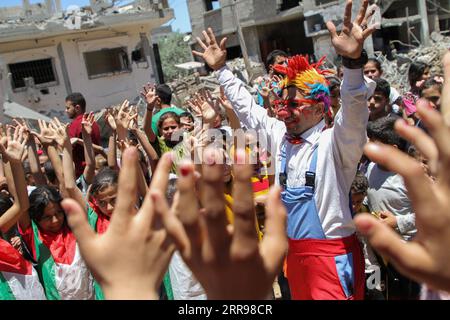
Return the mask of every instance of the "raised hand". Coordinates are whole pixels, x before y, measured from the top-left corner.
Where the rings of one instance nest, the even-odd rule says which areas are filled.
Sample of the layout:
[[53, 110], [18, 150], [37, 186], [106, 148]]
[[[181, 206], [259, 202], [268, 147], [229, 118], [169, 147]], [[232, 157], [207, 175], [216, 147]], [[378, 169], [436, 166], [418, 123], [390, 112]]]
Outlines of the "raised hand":
[[197, 36], [197, 40], [200, 46], [204, 49], [204, 53], [193, 51], [193, 54], [204, 59], [209, 66], [214, 70], [218, 70], [225, 66], [227, 53], [226, 50], [226, 42], [227, 38], [223, 38], [219, 45], [217, 42], [214, 33], [210, 27], [207, 31], [203, 31], [203, 35], [205, 39], [206, 44]]
[[144, 100], [146, 101], [147, 105], [147, 109], [151, 111], [156, 107], [159, 107], [161, 103], [160, 97], [156, 95], [156, 89], [154, 84], [149, 83], [143, 87], [143, 91], [141, 91], [141, 95]]
[[221, 105], [227, 110], [234, 111], [233, 109], [233, 105], [232, 104], [228, 99], [225, 94], [223, 87], [221, 85], [220, 90], [220, 95], [217, 100], [220, 104]]
[[194, 97], [187, 101], [187, 103], [189, 106], [193, 114], [198, 118], [202, 118], [201, 105], [198, 99], [194, 96]]
[[364, 41], [376, 30], [376, 26], [367, 26], [368, 19], [373, 13], [366, 14], [369, 0], [364, 0], [358, 15], [354, 22], [351, 21], [352, 7], [352, 0], [347, 0], [344, 16], [343, 28], [339, 35], [337, 34], [336, 27], [332, 21], [328, 21], [326, 24], [331, 36], [332, 43], [335, 49], [337, 54], [353, 59], [360, 58], [363, 47]]
[[207, 123], [212, 123], [220, 112], [216, 107], [216, 104], [209, 90], [203, 89], [196, 96], [200, 105], [203, 120]]
[[95, 121], [93, 112], [90, 112], [88, 115], [86, 114], [83, 115], [82, 122], [82, 128], [88, 136], [92, 134], [92, 128]]
[[127, 121], [127, 127], [130, 131], [137, 130], [138, 128], [138, 117], [137, 106], [132, 106], [129, 111]]
[[[281, 202], [279, 189], [271, 189], [266, 212], [267, 219], [265, 236], [262, 242], [258, 242], [255, 226], [255, 217], [251, 179], [253, 168], [248, 164], [237, 164], [233, 167], [235, 176], [233, 195], [234, 203], [233, 210], [235, 219], [232, 231], [228, 228], [224, 202], [223, 165], [219, 165], [223, 155], [216, 151], [208, 150], [205, 155], [208, 164], [202, 165], [201, 196], [204, 209], [200, 210], [196, 190], [196, 180], [194, 166], [190, 161], [180, 164], [180, 176], [178, 182], [179, 202], [182, 207], [171, 210], [159, 210], [164, 213], [163, 222], [169, 233], [173, 238], [184, 260], [205, 290], [209, 299], [266, 299], [269, 295], [274, 279], [281, 269], [283, 259], [288, 246], [285, 232], [286, 212]], [[244, 163], [245, 151], [237, 150], [238, 163]], [[162, 201], [155, 202], [164, 205]]]
[[24, 137], [27, 142], [30, 140], [32, 136], [31, 131], [28, 125], [24, 119], [22, 118], [20, 123], [17, 119], [13, 119], [13, 123], [14, 121], [18, 127], [23, 129], [23, 133]]
[[260, 89], [257, 89], [258, 92], [264, 100], [269, 100], [270, 96], [270, 94], [274, 92], [275, 87], [272, 87], [269, 83], [269, 86], [265, 86]]
[[70, 141], [69, 136], [67, 132], [68, 124], [62, 124], [59, 120], [59, 119], [55, 117], [50, 123], [50, 127], [53, 132], [55, 142], [61, 147], [64, 147], [65, 142], [70, 144]]
[[[431, 143], [432, 147], [428, 149], [432, 153], [437, 150], [436, 165], [435, 170], [436, 182], [432, 182], [425, 173], [420, 163], [397, 149], [389, 146], [369, 143], [365, 149], [365, 153], [370, 159], [391, 171], [399, 173], [404, 179], [416, 216], [417, 235], [413, 242], [406, 243], [387, 225], [368, 215], [358, 215], [355, 219], [356, 225], [360, 232], [368, 238], [371, 244], [380, 254], [384, 256], [403, 274], [434, 289], [450, 291], [450, 209], [450, 145], [448, 137], [450, 136], [450, 128], [446, 126], [443, 118], [437, 111], [431, 108], [427, 104], [419, 103], [416, 110], [431, 134], [431, 139], [421, 130], [414, 131], [415, 135], [414, 141], [419, 150]], [[400, 119], [396, 124], [396, 130], [406, 136], [412, 132], [407, 124]]]
[[56, 137], [57, 137], [56, 133], [45, 121], [38, 119], [39, 129], [40, 127], [40, 133], [33, 131], [31, 133], [38, 138], [42, 145], [46, 146], [51, 145], [56, 142]]
[[[138, 156], [136, 148], [128, 148], [123, 155], [123, 164], [119, 177], [117, 201], [108, 230], [102, 235], [96, 234], [89, 225], [84, 211], [76, 201], [70, 199], [62, 201], [62, 205], [68, 216], [68, 222], [76, 237], [85, 262], [101, 286], [107, 299], [158, 299], [158, 290], [175, 248], [164, 229], [157, 230], [154, 222], [157, 216], [164, 215], [159, 211], [161, 208], [148, 193], [140, 210], [136, 213], [135, 207], [137, 202]], [[160, 174], [161, 169], [170, 171], [171, 164], [167, 165], [169, 153], [162, 157], [155, 173], [154, 181], [167, 178], [168, 174]]]
[[117, 131], [117, 127], [115, 119], [117, 117], [117, 113], [118, 111], [114, 108], [107, 108], [103, 114], [105, 122], [113, 131]]

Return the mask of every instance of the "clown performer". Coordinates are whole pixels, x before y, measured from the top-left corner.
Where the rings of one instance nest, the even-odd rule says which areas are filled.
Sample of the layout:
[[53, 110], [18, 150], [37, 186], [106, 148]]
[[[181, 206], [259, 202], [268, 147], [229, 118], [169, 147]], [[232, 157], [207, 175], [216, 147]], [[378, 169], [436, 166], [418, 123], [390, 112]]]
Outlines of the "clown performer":
[[336, 53], [343, 57], [344, 77], [341, 88], [342, 108], [336, 117], [334, 128], [326, 129], [324, 115], [330, 107], [330, 94], [325, 76], [328, 72], [320, 69], [323, 59], [311, 66], [305, 56], [296, 56], [288, 61], [288, 65], [278, 67], [276, 71], [284, 74], [282, 99], [275, 102], [277, 119], [268, 117], [266, 110], [258, 106], [251, 95], [226, 66], [226, 38], [218, 44], [211, 29], [203, 32], [207, 44], [197, 38], [205, 52], [193, 52], [204, 59], [212, 69], [218, 70], [218, 79], [240, 120], [247, 128], [266, 132], [272, 148], [276, 153], [276, 181], [283, 187], [282, 198], [288, 212], [287, 234], [289, 238], [289, 247], [287, 259], [287, 273], [292, 299], [364, 299], [364, 261], [352, 219], [350, 196], [350, 188], [367, 139], [366, 128], [368, 117], [367, 101], [374, 89], [374, 84], [368, 79], [364, 80], [362, 68], [367, 61], [367, 55], [363, 49], [364, 40], [375, 30], [375, 26], [367, 27], [367, 21], [371, 14], [366, 15], [368, 3], [364, 0], [355, 22], [351, 23], [352, 1], [347, 1], [342, 32], [338, 35], [334, 24], [330, 20], [327, 24]]

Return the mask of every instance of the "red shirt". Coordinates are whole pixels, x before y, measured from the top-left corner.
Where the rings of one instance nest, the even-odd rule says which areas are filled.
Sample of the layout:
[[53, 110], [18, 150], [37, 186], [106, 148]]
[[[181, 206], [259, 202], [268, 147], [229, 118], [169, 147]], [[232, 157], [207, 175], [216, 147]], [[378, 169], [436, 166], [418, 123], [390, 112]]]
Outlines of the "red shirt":
[[[82, 145], [75, 144], [73, 148], [73, 160], [75, 164], [75, 171], [76, 177], [79, 177], [83, 172], [85, 166], [84, 161], [85, 161], [84, 154], [84, 149]], [[70, 123], [69, 128], [69, 138], [82, 138], [82, 121], [83, 115], [79, 115]], [[93, 144], [100, 145], [101, 143], [100, 134], [100, 130], [98, 125], [95, 121], [92, 128], [91, 140]]]

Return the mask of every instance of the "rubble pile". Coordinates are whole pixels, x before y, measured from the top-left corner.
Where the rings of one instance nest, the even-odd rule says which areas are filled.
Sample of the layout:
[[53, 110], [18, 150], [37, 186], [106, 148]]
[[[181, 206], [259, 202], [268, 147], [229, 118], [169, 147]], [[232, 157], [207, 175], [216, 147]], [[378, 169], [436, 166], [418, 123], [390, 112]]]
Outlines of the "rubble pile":
[[[185, 106], [187, 101], [196, 93], [202, 89], [206, 89], [210, 91], [216, 96], [220, 90], [216, 72], [213, 72], [204, 76], [197, 72], [194, 73], [167, 84], [172, 88], [174, 97], [173, 103], [178, 106]], [[239, 79], [243, 81], [246, 87], [252, 94], [256, 93], [255, 89], [250, 84], [249, 77], [245, 67], [244, 59], [240, 58], [227, 61], [227, 64], [230, 69]], [[257, 72], [260, 73], [263, 68], [262, 64], [252, 62], [253, 78]]]
[[408, 80], [408, 71], [410, 63], [414, 61], [419, 61], [427, 63], [431, 66], [431, 75], [443, 75], [442, 62], [442, 57], [450, 49], [450, 37], [446, 37], [438, 33], [432, 33], [430, 38], [431, 44], [425, 47], [421, 46], [412, 50], [405, 54], [394, 54], [395, 59], [393, 61], [389, 61], [385, 56], [381, 55], [377, 57], [382, 64], [383, 72], [383, 77], [402, 94], [407, 92], [410, 87]]

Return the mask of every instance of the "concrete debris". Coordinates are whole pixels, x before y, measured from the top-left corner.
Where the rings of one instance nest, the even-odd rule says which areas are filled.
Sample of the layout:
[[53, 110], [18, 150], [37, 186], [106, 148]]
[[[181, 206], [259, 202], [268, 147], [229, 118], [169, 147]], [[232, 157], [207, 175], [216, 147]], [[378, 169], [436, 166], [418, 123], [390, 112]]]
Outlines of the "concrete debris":
[[19, 7], [0, 7], [0, 29], [12, 29], [24, 26], [33, 26], [40, 30], [46, 30], [49, 25], [61, 25], [70, 30], [76, 30], [93, 28], [99, 25], [98, 19], [102, 16], [139, 13], [146, 11], [154, 11], [159, 9], [159, 1], [141, 0], [130, 1], [125, 5], [119, 6], [114, 4], [118, 1], [108, 0], [91, 0], [91, 6], [80, 7], [75, 5], [71, 5], [63, 12], [56, 9], [56, 6], [49, 6], [45, 3], [32, 4], [29, 8]]
[[[187, 101], [196, 93], [197, 93], [202, 89], [209, 89], [214, 95], [218, 95], [220, 90], [219, 83], [217, 79], [217, 72], [213, 72], [205, 76], [200, 75], [200, 73], [194, 73], [172, 82], [168, 84], [172, 89], [174, 94], [174, 104], [178, 106], [185, 106]], [[249, 83], [249, 77], [245, 67], [244, 59], [240, 58], [228, 61], [227, 64], [230, 69], [237, 77], [243, 81], [246, 87], [252, 94], [256, 94], [255, 90]], [[262, 64], [252, 62], [252, 68], [255, 70], [259, 70], [263, 68]]]
[[394, 53], [394, 60], [390, 61], [383, 55], [376, 56], [382, 64], [383, 72], [383, 76], [392, 86], [399, 90], [400, 94], [403, 94], [410, 90], [410, 86], [408, 80], [408, 71], [410, 63], [416, 61], [420, 61], [429, 64], [431, 67], [431, 75], [443, 75], [442, 61], [442, 57], [450, 49], [450, 37], [446, 37], [439, 33], [431, 33], [431, 45], [426, 47], [422, 46], [412, 49], [408, 53], [396, 54]]

